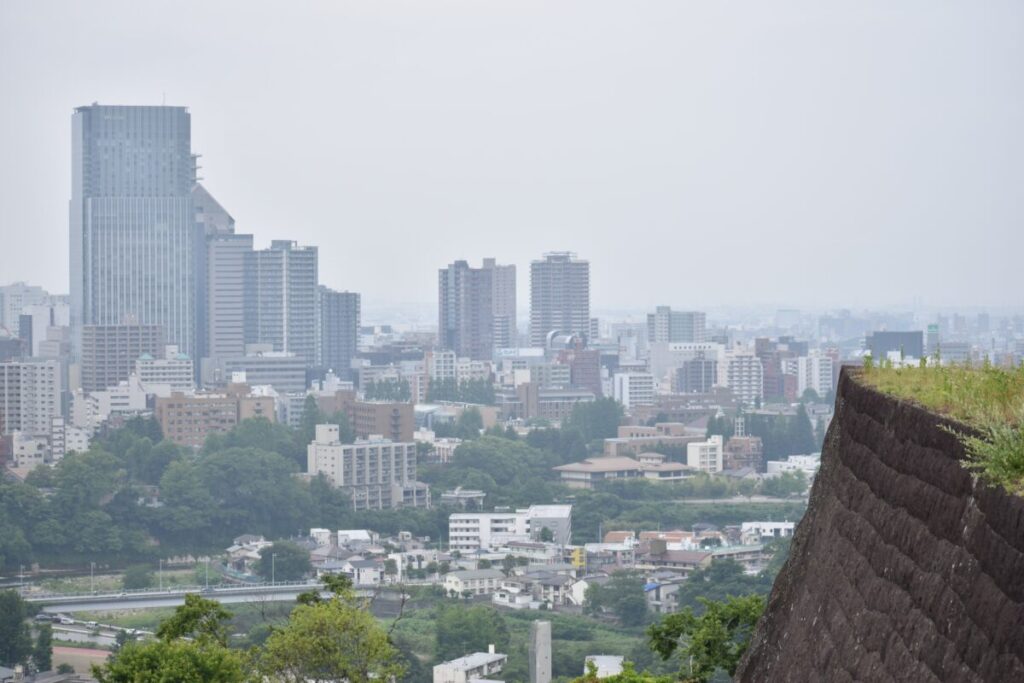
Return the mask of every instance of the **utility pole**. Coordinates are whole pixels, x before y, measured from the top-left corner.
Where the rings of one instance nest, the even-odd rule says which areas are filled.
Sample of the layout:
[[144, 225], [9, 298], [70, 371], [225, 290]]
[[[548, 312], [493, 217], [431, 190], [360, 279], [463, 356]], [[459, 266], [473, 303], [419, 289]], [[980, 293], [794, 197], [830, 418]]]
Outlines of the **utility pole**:
[[205, 564], [205, 582], [207, 590], [209, 587], [209, 557], [207, 557]]
[[95, 594], [94, 581], [94, 574], [95, 562], [90, 562], [90, 592]]
[[272, 553], [272, 586], [276, 585], [276, 557], [277, 553]]
[[163, 590], [162, 577], [162, 559], [158, 559], [158, 571], [159, 583], [159, 587], [161, 591]]

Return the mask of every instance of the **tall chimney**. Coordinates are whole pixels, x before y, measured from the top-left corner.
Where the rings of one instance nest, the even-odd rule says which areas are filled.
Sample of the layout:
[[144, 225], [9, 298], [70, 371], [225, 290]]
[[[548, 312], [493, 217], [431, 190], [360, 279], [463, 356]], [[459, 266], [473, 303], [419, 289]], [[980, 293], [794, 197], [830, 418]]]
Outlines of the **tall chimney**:
[[552, 677], [551, 646], [551, 621], [531, 621], [529, 648], [529, 677], [530, 683], [551, 683]]

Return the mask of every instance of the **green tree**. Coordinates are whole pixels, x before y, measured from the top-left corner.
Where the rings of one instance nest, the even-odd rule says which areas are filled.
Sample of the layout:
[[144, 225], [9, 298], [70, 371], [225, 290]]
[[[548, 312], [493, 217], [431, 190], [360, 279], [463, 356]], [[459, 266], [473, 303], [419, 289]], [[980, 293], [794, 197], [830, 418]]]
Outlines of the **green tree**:
[[575, 405], [571, 414], [563, 426], [578, 429], [581, 433], [586, 443], [590, 443], [596, 440], [615, 437], [623, 416], [623, 405], [611, 398], [603, 398], [590, 402], [582, 402]]
[[102, 666], [93, 665], [92, 673], [99, 683], [242, 683], [249, 680], [244, 653], [226, 648], [228, 630], [226, 624], [232, 615], [214, 601], [206, 600], [195, 594], [188, 594], [172, 616], [160, 624], [157, 630], [157, 640], [145, 642], [127, 642]]
[[647, 617], [647, 604], [643, 589], [643, 578], [639, 573], [630, 571], [621, 571], [613, 574], [605, 585], [592, 584], [586, 589], [584, 610], [591, 615], [608, 610], [615, 615], [624, 626], [638, 626], [643, 624]]
[[436, 660], [445, 661], [473, 652], [486, 651], [489, 644], [494, 644], [498, 652], [507, 652], [510, 640], [509, 630], [502, 615], [489, 606], [478, 605], [470, 607], [456, 606], [438, 606], [435, 624], [436, 646]]
[[244, 654], [213, 643], [188, 641], [178, 639], [126, 644], [111, 660], [101, 666], [93, 665], [92, 674], [99, 683], [229, 683], [245, 683], [251, 679], [246, 673]]
[[28, 605], [13, 589], [0, 592], [0, 665], [11, 668], [15, 665], [25, 663], [33, 653], [33, 647], [29, 625], [26, 621], [28, 617]]
[[53, 632], [51, 624], [42, 624], [38, 628], [35, 642], [32, 653], [32, 660], [35, 667], [36, 671], [50, 671], [52, 668], [52, 648]]
[[123, 588], [127, 590], [140, 589], [148, 588], [153, 585], [153, 576], [151, 566], [140, 564], [136, 564], [126, 568], [123, 579]]
[[255, 566], [256, 573], [267, 580], [288, 581], [299, 580], [311, 571], [310, 555], [306, 550], [294, 543], [281, 540], [259, 550], [260, 557]]
[[185, 603], [177, 607], [174, 614], [160, 624], [156, 632], [157, 637], [165, 641], [169, 641], [182, 638], [191, 638], [197, 641], [208, 641], [223, 645], [227, 645], [228, 631], [227, 624], [233, 614], [223, 608], [219, 602], [202, 598], [197, 594], [190, 593], [185, 595]]
[[718, 670], [724, 670], [730, 677], [734, 674], [740, 659], [748, 646], [753, 629], [765, 606], [764, 598], [758, 594], [742, 597], [728, 597], [721, 602], [700, 598], [704, 612], [698, 616], [691, 607], [668, 616], [648, 629], [651, 646], [665, 661], [677, 654], [681, 664], [680, 676], [682, 680], [697, 683], [709, 682]]
[[589, 662], [584, 676], [574, 679], [571, 683], [673, 683], [675, 679], [671, 676], [660, 676], [636, 671], [632, 662], [623, 662], [623, 672], [609, 677], [599, 677], [596, 666], [593, 662]]
[[341, 587], [331, 599], [301, 604], [294, 609], [286, 626], [272, 632], [258, 657], [258, 670], [267, 680], [301, 683], [312, 680], [357, 683], [392, 680], [402, 674], [401, 656], [389, 640], [388, 635], [366, 609], [365, 601], [358, 599], [350, 588]]
[[458, 438], [465, 440], [475, 439], [479, 437], [483, 427], [483, 420], [480, 412], [476, 407], [471, 407], [466, 409], [460, 414], [455, 427], [455, 433]]

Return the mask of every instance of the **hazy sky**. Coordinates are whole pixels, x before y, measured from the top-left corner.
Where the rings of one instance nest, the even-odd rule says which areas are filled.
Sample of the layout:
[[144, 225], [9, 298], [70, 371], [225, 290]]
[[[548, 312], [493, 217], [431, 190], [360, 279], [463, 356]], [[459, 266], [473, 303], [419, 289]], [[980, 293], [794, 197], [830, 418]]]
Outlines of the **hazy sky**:
[[591, 261], [595, 309], [759, 303], [810, 306], [924, 304], [1024, 305], [1024, 2], [637, 2], [419, 1], [409, 2], [62, 2], [0, 1], [0, 282], [26, 280], [66, 292], [72, 107], [90, 103], [187, 105], [205, 184], [261, 246], [281, 237], [319, 245], [321, 283], [362, 292], [365, 307], [398, 302], [436, 302], [436, 269], [455, 259], [494, 256], [519, 267], [521, 313], [527, 310], [528, 261], [549, 250], [573, 250]]

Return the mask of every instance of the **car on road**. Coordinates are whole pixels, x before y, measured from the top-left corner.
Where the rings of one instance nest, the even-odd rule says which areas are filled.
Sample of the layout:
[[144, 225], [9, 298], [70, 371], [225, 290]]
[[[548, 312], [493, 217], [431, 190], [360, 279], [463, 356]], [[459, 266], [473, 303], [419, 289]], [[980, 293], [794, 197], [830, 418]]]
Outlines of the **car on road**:
[[59, 623], [63, 625], [72, 625], [76, 622], [72, 618], [65, 616], [59, 616]]
[[85, 625], [91, 628], [96, 628], [100, 625], [95, 621], [88, 621], [84, 623], [86, 624]]

